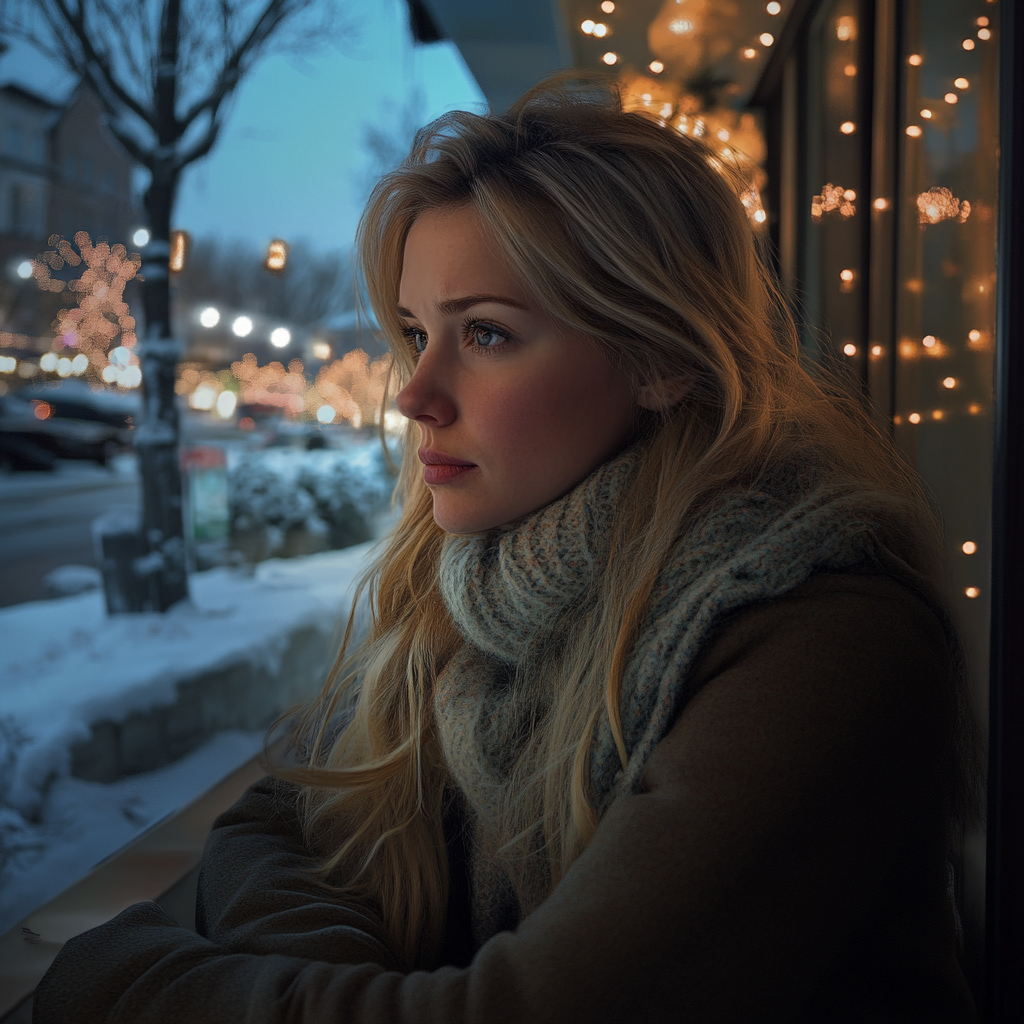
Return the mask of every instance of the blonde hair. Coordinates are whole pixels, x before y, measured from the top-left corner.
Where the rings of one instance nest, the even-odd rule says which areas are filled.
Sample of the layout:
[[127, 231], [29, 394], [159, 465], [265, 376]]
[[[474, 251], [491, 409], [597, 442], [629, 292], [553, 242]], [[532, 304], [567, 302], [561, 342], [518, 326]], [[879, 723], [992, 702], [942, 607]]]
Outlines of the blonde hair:
[[[882, 544], [916, 571], [930, 574], [941, 546], [941, 530], [915, 475], [855, 399], [802, 368], [795, 325], [761, 258], [734, 181], [704, 146], [640, 113], [625, 113], [614, 90], [587, 78], [580, 84], [563, 77], [532, 89], [503, 116], [451, 112], [419, 131], [408, 159], [376, 185], [361, 222], [357, 242], [362, 275], [374, 312], [393, 350], [397, 375], [408, 380], [416, 365], [396, 312], [405, 238], [422, 212], [472, 204], [511, 267], [551, 317], [592, 339], [637, 387], [663, 388], [665, 409], [642, 423], [636, 478], [612, 528], [611, 555], [590, 608], [566, 626], [566, 642], [556, 658], [542, 667], [553, 703], [522, 751], [503, 792], [501, 825], [506, 865], [530, 908], [542, 900], [588, 843], [598, 823], [587, 790], [589, 749], [600, 715], [607, 714], [623, 763], [627, 757], [618, 712], [623, 673], [659, 573], [686, 524], [726, 491], [748, 487], [783, 458], [804, 457], [821, 466], [837, 488], [864, 495]], [[303, 785], [302, 810], [308, 839], [325, 854], [320, 875], [343, 893], [376, 907], [407, 966], [432, 964], [444, 925], [449, 872], [441, 823], [449, 777], [433, 727], [433, 684], [461, 642], [438, 592], [437, 566], [445, 533], [433, 522], [431, 497], [412, 460], [405, 460], [400, 475], [401, 519], [363, 580], [373, 620], [365, 639], [351, 650], [352, 620], [328, 683], [299, 723], [310, 765], [281, 773]], [[666, 383], [684, 374], [695, 380], [684, 401], [672, 408]], [[339, 731], [330, 725], [346, 702], [352, 715]]]

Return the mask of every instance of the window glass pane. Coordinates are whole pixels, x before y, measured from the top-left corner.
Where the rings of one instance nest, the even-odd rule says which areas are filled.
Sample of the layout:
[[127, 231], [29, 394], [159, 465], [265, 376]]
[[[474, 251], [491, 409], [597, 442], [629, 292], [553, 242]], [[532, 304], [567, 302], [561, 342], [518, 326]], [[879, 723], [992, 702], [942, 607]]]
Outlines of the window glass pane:
[[864, 357], [864, 251], [865, 195], [862, 151], [868, 126], [863, 110], [861, 57], [864, 51], [862, 5], [854, 0], [840, 0], [823, 6], [811, 28], [808, 53], [807, 126], [808, 183], [812, 196], [810, 210], [801, 214], [810, 218], [804, 260], [804, 318], [808, 329], [805, 343], [812, 352], [846, 363], [853, 378], [860, 378]]
[[[901, 146], [894, 424], [896, 439], [934, 492], [943, 514], [948, 548], [948, 596], [966, 645], [976, 713], [983, 722], [987, 712], [992, 436], [998, 126], [998, 5], [977, 0], [910, 0], [905, 4]], [[966, 850], [974, 871], [966, 877], [967, 901], [980, 913], [983, 847], [978, 840]]]

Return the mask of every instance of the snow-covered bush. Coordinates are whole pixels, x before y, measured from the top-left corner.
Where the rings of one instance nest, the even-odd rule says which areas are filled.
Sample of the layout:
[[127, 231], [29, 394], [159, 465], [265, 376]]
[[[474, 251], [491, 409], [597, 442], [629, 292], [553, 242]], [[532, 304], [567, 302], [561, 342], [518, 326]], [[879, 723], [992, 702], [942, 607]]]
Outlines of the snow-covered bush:
[[277, 547], [284, 532], [297, 529], [325, 535], [330, 548], [342, 548], [367, 540], [371, 535], [370, 518], [387, 503], [395, 480], [378, 441], [348, 451], [325, 449], [306, 451], [291, 449], [271, 449], [245, 453], [229, 469], [229, 502], [232, 525], [235, 531], [265, 530], [277, 541], [270, 546]]

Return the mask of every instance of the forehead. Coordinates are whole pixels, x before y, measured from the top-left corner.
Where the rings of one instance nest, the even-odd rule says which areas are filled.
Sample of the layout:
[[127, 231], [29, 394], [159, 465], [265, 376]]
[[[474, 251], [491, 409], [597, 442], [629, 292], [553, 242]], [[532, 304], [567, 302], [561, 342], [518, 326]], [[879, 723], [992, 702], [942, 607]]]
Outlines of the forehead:
[[499, 247], [472, 206], [464, 206], [456, 209], [426, 211], [415, 220], [406, 239], [399, 293], [401, 303], [406, 306], [425, 301], [495, 291], [506, 294], [524, 295], [525, 291], [507, 266]]

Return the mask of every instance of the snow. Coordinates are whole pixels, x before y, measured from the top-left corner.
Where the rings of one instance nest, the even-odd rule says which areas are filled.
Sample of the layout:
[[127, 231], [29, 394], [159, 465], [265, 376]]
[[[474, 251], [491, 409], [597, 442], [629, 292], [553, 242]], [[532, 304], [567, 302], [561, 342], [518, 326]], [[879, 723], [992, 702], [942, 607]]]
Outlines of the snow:
[[261, 562], [250, 574], [222, 567], [190, 577], [191, 598], [163, 614], [107, 616], [100, 591], [0, 608], [0, 931], [70, 883], [152, 821], [202, 793], [208, 785], [254, 753], [262, 736], [224, 733], [193, 754], [164, 769], [109, 784], [90, 783], [70, 777], [71, 747], [90, 736], [92, 723], [105, 720], [122, 721], [132, 713], [175, 703], [178, 683], [203, 672], [246, 661], [275, 671], [293, 630], [308, 626], [333, 636], [341, 616], [348, 611], [353, 580], [365, 568], [371, 543], [301, 558]]

